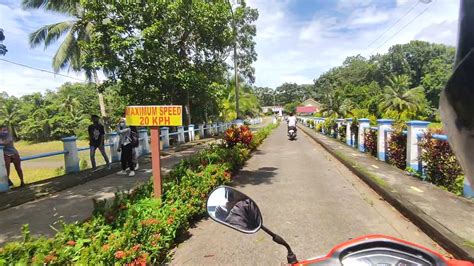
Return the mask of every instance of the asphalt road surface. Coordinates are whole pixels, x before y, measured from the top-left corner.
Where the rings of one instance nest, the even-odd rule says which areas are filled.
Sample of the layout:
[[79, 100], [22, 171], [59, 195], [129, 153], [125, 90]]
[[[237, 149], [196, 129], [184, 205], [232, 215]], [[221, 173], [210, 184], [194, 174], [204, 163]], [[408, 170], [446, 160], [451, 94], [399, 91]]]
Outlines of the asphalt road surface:
[[[262, 213], [265, 226], [283, 237], [291, 246], [299, 260], [306, 259], [325, 254], [335, 245], [356, 237], [369, 234], [380, 234], [389, 235], [423, 245], [439, 252], [446, 254], [438, 245], [381, 198], [356, 176], [315, 142], [299, 130], [297, 141], [289, 141], [286, 136], [286, 126], [282, 125], [268, 138], [240, 172], [232, 186], [245, 193], [256, 201]], [[185, 240], [176, 248], [171, 264], [178, 265], [280, 265], [286, 263], [286, 248], [276, 244], [262, 231], [252, 235], [243, 234], [216, 223], [207, 218], [196, 224], [190, 231], [189, 238]]]

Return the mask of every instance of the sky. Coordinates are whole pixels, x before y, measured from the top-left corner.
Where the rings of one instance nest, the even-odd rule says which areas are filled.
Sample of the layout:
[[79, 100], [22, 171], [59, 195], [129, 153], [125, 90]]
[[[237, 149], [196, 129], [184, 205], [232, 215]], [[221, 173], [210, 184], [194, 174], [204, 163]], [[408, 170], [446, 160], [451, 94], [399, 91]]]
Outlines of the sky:
[[[309, 84], [321, 74], [342, 63], [347, 56], [361, 55], [367, 57], [373, 54], [386, 52], [391, 45], [406, 43], [415, 39], [455, 46], [457, 33], [458, 0], [431, 0], [430, 4], [428, 0], [247, 0], [248, 5], [258, 9], [260, 15], [257, 24], [256, 49], [259, 57], [254, 64], [256, 71], [256, 86], [275, 88], [285, 82], [292, 82], [300, 84]], [[41, 26], [71, 19], [55, 13], [45, 12], [41, 10], [21, 10], [20, 0], [0, 0], [0, 28], [3, 28], [6, 38], [4, 42], [8, 50], [6, 56], [0, 58], [42, 69], [52, 71], [51, 60], [60, 43], [52, 45], [45, 50], [42, 46], [32, 49], [28, 42], [28, 35]], [[0, 92], [5, 91], [10, 95], [17, 96], [54, 89], [67, 81], [76, 82], [75, 80], [14, 65], [0, 60]], [[60, 73], [84, 80], [84, 74], [64, 71]]]

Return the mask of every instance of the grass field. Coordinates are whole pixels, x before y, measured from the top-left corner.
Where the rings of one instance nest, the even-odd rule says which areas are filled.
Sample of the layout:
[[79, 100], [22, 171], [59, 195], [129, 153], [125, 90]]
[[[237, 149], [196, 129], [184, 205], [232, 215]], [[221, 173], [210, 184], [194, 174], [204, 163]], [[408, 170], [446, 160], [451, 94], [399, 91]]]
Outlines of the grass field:
[[[26, 161], [22, 162], [22, 168], [24, 173], [25, 183], [30, 183], [51, 178], [63, 174], [64, 160], [64, 155], [58, 155], [45, 158]], [[63, 150], [63, 143], [60, 141], [55, 141], [40, 143], [31, 143], [23, 141], [20, 141], [14, 144], [16, 148], [19, 152], [21, 157], [29, 156], [38, 154]], [[88, 150], [79, 153], [81, 161], [81, 169], [86, 169], [91, 167]], [[17, 186], [21, 183], [12, 163], [10, 178], [15, 185]], [[99, 151], [96, 151], [96, 159], [97, 165], [106, 164]], [[78, 140], [77, 144], [79, 148], [88, 147], [88, 141], [84, 140]], [[110, 159], [109, 147], [106, 148], [109, 157]]]

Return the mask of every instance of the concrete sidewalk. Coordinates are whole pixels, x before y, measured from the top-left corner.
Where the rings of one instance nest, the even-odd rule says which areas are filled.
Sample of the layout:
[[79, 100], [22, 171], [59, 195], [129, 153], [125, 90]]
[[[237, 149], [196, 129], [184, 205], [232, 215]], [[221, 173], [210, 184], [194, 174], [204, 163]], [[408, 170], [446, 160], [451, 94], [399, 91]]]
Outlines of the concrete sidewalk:
[[462, 259], [474, 261], [474, 201], [463, 198], [441, 189], [430, 183], [424, 182], [389, 164], [378, 160], [370, 155], [361, 153], [357, 150], [346, 145], [337, 140], [328, 137], [308, 128], [300, 126], [301, 129], [320, 144], [366, 182], [386, 200], [396, 208], [427, 234], [455, 256]]
[[[78, 221], [82, 222], [91, 216], [93, 209], [93, 203], [92, 199], [109, 199], [114, 197], [114, 193], [120, 190], [129, 190], [146, 181], [152, 176], [151, 163], [151, 158], [147, 156], [140, 160], [140, 164], [135, 177], [121, 176], [114, 173], [92, 180], [88, 180], [79, 185], [75, 185], [69, 188], [37, 200], [6, 209], [0, 211], [0, 247], [9, 241], [17, 240], [21, 238], [21, 226], [24, 224], [29, 224], [31, 233], [35, 235], [54, 236], [55, 232], [50, 226], [61, 217], [65, 222], [70, 223]], [[163, 174], [166, 174], [177, 163], [181, 160], [205, 148], [213, 139], [204, 139], [186, 147], [182, 146], [177, 150], [168, 150], [163, 153], [161, 162]]]

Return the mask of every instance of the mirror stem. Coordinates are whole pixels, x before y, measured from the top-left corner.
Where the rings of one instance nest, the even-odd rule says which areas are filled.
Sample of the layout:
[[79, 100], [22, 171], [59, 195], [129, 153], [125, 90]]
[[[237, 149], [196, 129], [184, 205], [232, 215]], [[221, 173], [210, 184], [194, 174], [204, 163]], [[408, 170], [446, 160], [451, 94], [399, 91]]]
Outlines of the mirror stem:
[[292, 252], [291, 248], [287, 242], [280, 236], [274, 233], [264, 226], [262, 224], [261, 229], [272, 237], [273, 241], [281, 245], [285, 246], [288, 252], [287, 259], [288, 263], [290, 264], [294, 264], [298, 263], [298, 261], [295, 254]]

